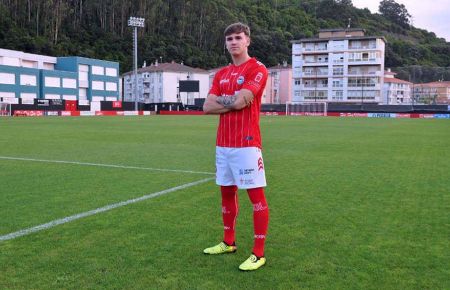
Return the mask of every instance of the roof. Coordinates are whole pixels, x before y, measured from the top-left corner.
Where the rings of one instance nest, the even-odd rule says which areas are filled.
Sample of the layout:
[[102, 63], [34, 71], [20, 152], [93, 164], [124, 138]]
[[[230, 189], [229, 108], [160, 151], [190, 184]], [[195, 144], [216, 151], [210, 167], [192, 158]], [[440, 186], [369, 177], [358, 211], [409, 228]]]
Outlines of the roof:
[[397, 73], [390, 71], [385, 71], [384, 74], [387, 75], [396, 75]]
[[384, 83], [394, 83], [407, 84], [412, 85], [413, 83], [406, 81], [396, 78], [391, 77], [389, 78], [385, 77], [384, 79]]
[[423, 83], [415, 84], [415, 86], [432, 87], [450, 87], [450, 81], [436, 81], [438, 82]]
[[350, 36], [348, 37], [335, 37], [315, 38], [306, 38], [298, 40], [292, 40], [291, 43], [296, 44], [296, 43], [313, 42], [326, 42], [330, 40], [347, 40], [349, 39], [354, 40], [358, 40], [377, 39], [382, 39], [386, 44], [387, 42], [387, 40], [383, 37], [385, 36]]
[[[168, 72], [189, 73], [193, 73], [208, 74], [208, 71], [198, 68], [194, 68], [183, 64], [179, 64], [175, 62], [170, 62], [172, 63], [159, 63], [153, 64], [149, 66], [144, 67], [137, 70], [138, 73], [151, 72]], [[128, 75], [133, 74], [133, 71], [132, 71], [122, 74], [124, 75]]]
[[279, 64], [275, 66], [273, 66], [268, 68], [268, 70], [281, 69], [291, 69], [292, 67], [292, 66], [288, 64], [289, 65], [284, 66], [284, 65]]
[[359, 28], [335, 28], [333, 29], [319, 29], [319, 32], [341, 32], [343, 31], [348, 32], [357, 31], [361, 31], [365, 32], [365, 29]]

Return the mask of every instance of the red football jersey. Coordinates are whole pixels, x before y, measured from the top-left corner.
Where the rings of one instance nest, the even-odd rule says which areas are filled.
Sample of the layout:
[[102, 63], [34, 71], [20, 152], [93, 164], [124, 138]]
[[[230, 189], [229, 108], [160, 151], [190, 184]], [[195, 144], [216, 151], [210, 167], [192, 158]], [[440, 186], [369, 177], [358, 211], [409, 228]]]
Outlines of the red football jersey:
[[261, 139], [259, 123], [260, 114], [261, 98], [266, 84], [268, 73], [265, 66], [254, 58], [238, 66], [232, 64], [218, 71], [215, 76], [209, 93], [218, 96], [232, 96], [238, 93], [242, 89], [248, 89], [253, 93], [254, 97], [252, 104], [241, 110], [220, 114], [220, 120], [218, 128], [216, 146], [237, 148], [244, 147], [257, 147], [261, 148]]

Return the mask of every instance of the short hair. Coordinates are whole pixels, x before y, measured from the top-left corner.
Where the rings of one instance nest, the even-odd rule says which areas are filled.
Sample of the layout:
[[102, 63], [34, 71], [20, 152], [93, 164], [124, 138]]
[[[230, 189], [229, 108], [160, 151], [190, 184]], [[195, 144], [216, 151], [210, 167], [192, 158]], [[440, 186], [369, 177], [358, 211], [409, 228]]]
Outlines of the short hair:
[[224, 31], [224, 35], [225, 37], [231, 34], [235, 33], [239, 33], [244, 32], [245, 35], [249, 37], [250, 35], [250, 27], [240, 22], [239, 22], [229, 25]]

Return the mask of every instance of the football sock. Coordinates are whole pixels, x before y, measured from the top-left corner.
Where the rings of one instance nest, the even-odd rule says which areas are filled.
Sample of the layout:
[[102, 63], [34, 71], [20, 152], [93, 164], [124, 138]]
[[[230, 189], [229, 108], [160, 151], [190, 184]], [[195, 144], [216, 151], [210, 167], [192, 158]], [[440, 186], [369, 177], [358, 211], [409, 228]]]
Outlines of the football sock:
[[264, 248], [265, 240], [267, 232], [269, 219], [269, 211], [268, 207], [264, 193], [264, 189], [262, 188], [255, 188], [247, 190], [249, 197], [253, 205], [254, 236], [254, 246], [253, 251], [254, 255], [259, 258], [264, 256]]
[[222, 213], [224, 228], [224, 236], [223, 240], [226, 244], [230, 245], [234, 245], [235, 241], [235, 228], [236, 220], [238, 213], [238, 203], [237, 190], [237, 186], [221, 186], [222, 202]]

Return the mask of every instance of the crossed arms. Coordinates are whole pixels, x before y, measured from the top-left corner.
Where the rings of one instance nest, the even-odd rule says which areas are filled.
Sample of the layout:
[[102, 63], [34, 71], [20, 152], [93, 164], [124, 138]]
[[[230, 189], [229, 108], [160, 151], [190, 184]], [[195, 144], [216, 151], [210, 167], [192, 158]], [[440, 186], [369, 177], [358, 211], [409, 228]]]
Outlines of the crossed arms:
[[253, 94], [250, 90], [246, 89], [241, 89], [236, 95], [230, 96], [217, 96], [210, 93], [205, 101], [203, 108], [203, 111], [207, 114], [219, 114], [224, 113], [235, 110], [240, 110], [251, 104], [254, 98]]

